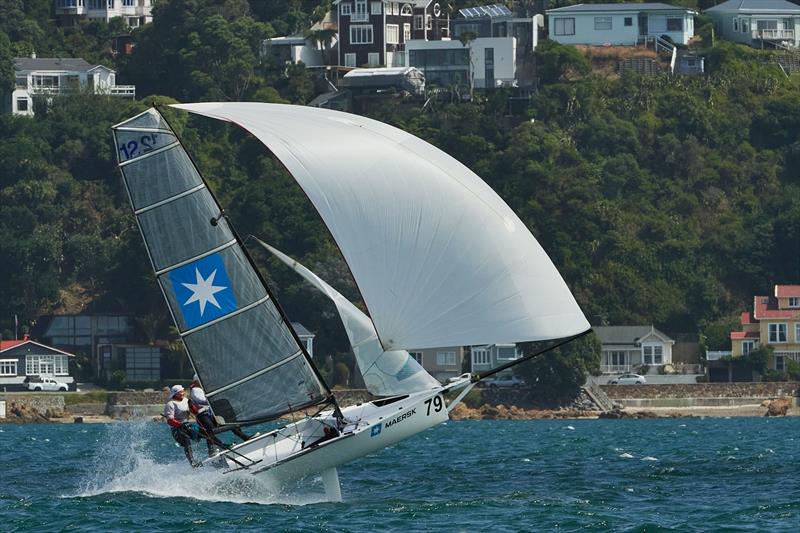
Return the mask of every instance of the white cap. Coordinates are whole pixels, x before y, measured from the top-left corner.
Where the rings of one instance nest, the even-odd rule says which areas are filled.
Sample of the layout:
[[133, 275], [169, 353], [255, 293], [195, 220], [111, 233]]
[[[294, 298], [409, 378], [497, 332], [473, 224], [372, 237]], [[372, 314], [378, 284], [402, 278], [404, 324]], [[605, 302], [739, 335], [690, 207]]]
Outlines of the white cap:
[[197, 382], [198, 383], [200, 382], [199, 377], [197, 374], [194, 374], [193, 377], [193, 382]]
[[170, 394], [169, 398], [172, 399], [179, 392], [185, 391], [184, 390], [183, 386], [178, 384], [179, 385], [174, 385], [170, 390]]

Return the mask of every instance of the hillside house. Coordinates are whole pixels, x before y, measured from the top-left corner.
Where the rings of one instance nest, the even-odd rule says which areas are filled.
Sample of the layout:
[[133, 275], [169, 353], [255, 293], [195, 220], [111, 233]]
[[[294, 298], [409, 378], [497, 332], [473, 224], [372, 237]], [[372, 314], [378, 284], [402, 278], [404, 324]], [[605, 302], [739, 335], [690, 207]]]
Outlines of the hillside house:
[[441, 382], [446, 382], [449, 378], [459, 376], [462, 372], [462, 366], [464, 359], [464, 347], [443, 347], [408, 351], [411, 355], [428, 373]]
[[675, 341], [651, 325], [638, 325], [636, 326], [595, 326], [593, 330], [601, 342], [601, 371], [605, 374], [619, 374], [631, 372], [639, 373], [643, 364], [649, 367], [658, 367], [668, 364], [672, 364], [672, 349]]
[[13, 391], [19, 391], [24, 390], [25, 377], [32, 376], [55, 378], [60, 382], [66, 383], [71, 390], [75, 390], [75, 382], [69, 371], [69, 359], [76, 357], [72, 354], [31, 340], [27, 338], [20, 340], [0, 341], [0, 390]]
[[729, 0], [705, 10], [704, 13], [712, 18], [716, 35], [720, 38], [761, 48], [798, 48], [800, 44], [800, 6], [786, 0]]
[[[487, 345], [471, 346], [471, 372], [481, 374], [520, 358], [521, 354], [516, 345], [517, 344], [493, 344]], [[512, 374], [513, 370], [509, 369], [499, 374]]]
[[54, 0], [54, 13], [60, 22], [68, 24], [74, 24], [82, 18], [100, 20], [107, 22], [116, 17], [122, 17], [128, 27], [135, 28], [152, 21], [152, 8], [153, 0]]
[[731, 355], [735, 358], [749, 353], [760, 346], [768, 346], [773, 348], [773, 354], [768, 364], [768, 368], [780, 372], [786, 372], [788, 359], [800, 362], [800, 285], [775, 285], [773, 296], [754, 296], [753, 312], [742, 312], [740, 320], [742, 330], [730, 332], [731, 346]]
[[91, 65], [81, 58], [14, 58], [15, 87], [10, 96], [3, 104], [5, 111], [17, 115], [34, 115], [33, 98], [38, 97], [48, 98], [53, 96], [73, 93], [79, 91], [85, 91], [96, 94], [104, 94], [129, 98], [135, 98], [135, 85], [117, 85], [115, 71], [103, 65]]
[[405, 66], [405, 43], [413, 39], [436, 41], [449, 37], [449, 14], [446, 10], [446, 4], [441, 0], [409, 0], [403, 1], [373, 0], [334, 0], [333, 4], [337, 14], [337, 24], [339, 31], [338, 64], [351, 67], [366, 66], [385, 66], [390, 67]]
[[683, 7], [660, 3], [622, 3], [618, 4], [579, 4], [547, 10], [549, 38], [562, 44], [603, 45], [634, 45], [658, 38], [667, 39], [676, 44], [686, 45], [694, 34], [694, 17], [698, 12]]

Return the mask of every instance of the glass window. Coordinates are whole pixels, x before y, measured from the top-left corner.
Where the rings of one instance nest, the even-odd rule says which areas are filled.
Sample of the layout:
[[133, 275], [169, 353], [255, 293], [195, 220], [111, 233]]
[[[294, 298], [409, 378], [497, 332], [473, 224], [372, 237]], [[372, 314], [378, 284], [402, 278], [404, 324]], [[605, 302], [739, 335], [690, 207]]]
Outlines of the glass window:
[[345, 55], [344, 64], [345, 66], [354, 67], [356, 66], [356, 54], [354, 53], [346, 53]]
[[658, 365], [663, 364], [663, 347], [660, 345], [651, 345], [647, 346], [643, 346], [643, 363], [647, 365]]
[[373, 25], [350, 25], [350, 40], [351, 44], [373, 44]]
[[447, 352], [437, 352], [436, 358], [438, 366], [456, 366], [456, 361], [455, 352], [449, 351]]
[[423, 364], [423, 353], [421, 352], [409, 352], [409, 353], [414, 360], [421, 365]]
[[785, 356], [783, 355], [777, 355], [776, 353], [775, 358], [775, 370], [780, 371], [784, 371], [785, 369]]
[[342, 3], [340, 6], [340, 11], [341, 15], [345, 15], [347, 16], [351, 15], [352, 11], [352, 5], [349, 3]]
[[415, 15], [414, 18], [414, 29], [417, 30], [422, 30], [423, 28], [424, 21], [423, 20], [423, 16], [421, 15]]
[[21, 112], [28, 111], [29, 108], [28, 103], [28, 99], [26, 98], [18, 98], [17, 101], [17, 110]]
[[517, 351], [516, 347], [498, 347], [498, 359], [505, 360], [513, 360], [517, 359]]
[[754, 347], [754, 341], [743, 341], [742, 344], [742, 355], [746, 355], [753, 351]]
[[387, 44], [399, 44], [399, 26], [396, 24], [386, 24], [386, 40]]
[[624, 20], [624, 26], [627, 27], [631, 27], [632, 25], [632, 17], [625, 17]]
[[405, 42], [411, 40], [411, 24], [409, 23], [404, 23], [403, 26], [403, 41]]
[[17, 360], [0, 360], [0, 376], [17, 376]]
[[771, 323], [768, 325], [769, 339], [769, 343], [783, 343], [787, 342], [787, 325], [784, 323]]
[[733, 30], [734, 32], [738, 32], [739, 30], [739, 20], [738, 18], [734, 18], [733, 21]]
[[401, 11], [401, 15], [404, 16], [412, 16], [413, 12], [412, 8], [410, 4], [404, 4], [402, 7]]
[[368, 53], [368, 64], [371, 66], [378, 66], [380, 63], [380, 54], [377, 52], [372, 52]]
[[788, 300], [788, 306], [791, 308], [796, 308], [800, 307], [800, 297], [789, 297]]
[[683, 18], [679, 17], [667, 17], [667, 31], [683, 31]]
[[488, 349], [482, 348], [473, 349], [472, 354], [472, 360], [473, 364], [478, 365], [487, 365], [491, 364], [490, 353]]
[[612, 17], [594, 17], [594, 30], [612, 30]]
[[575, 35], [575, 18], [554, 18], [554, 29], [555, 35]]
[[367, 5], [367, 0], [355, 0], [355, 11], [353, 15], [352, 14], [352, 19], [358, 21], [364, 21], [368, 20]]
[[370, 7], [370, 13], [373, 15], [378, 15], [382, 14], [382, 2], [378, 1], [372, 1]]

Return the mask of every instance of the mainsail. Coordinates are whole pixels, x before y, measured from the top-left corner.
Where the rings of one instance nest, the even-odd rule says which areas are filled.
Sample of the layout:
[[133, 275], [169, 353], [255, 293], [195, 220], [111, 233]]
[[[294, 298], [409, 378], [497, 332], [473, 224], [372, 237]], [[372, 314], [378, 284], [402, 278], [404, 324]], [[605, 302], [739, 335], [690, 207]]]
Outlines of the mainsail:
[[357, 364], [369, 392], [378, 396], [402, 395], [438, 387], [440, 383], [423, 369], [421, 365], [405, 350], [384, 351], [379, 341], [373, 323], [365, 314], [331, 286], [303, 265], [263, 241], [256, 239], [266, 249], [333, 301], [341, 318], [353, 350]]
[[156, 276], [194, 368], [201, 379], [214, 410], [229, 423], [246, 424], [275, 418], [285, 413], [333, 400], [330, 392], [311, 362], [310, 358], [246, 254], [215, 199], [170, 127], [154, 108], [113, 127], [121, 173]]
[[314, 205], [339, 247], [361, 293], [384, 350], [395, 350], [541, 340], [568, 337], [586, 331], [590, 326], [561, 277], [538, 242], [505, 202], [472, 171], [434, 146], [397, 128], [360, 116], [309, 107], [256, 103], [200, 103], [173, 105], [178, 108], [237, 124], [252, 133], [283, 163]]

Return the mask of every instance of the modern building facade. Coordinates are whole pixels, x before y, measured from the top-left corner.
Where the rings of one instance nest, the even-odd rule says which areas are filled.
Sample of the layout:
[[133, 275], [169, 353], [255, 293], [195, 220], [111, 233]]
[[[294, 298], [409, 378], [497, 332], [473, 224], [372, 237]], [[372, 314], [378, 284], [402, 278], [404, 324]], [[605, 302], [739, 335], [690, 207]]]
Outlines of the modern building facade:
[[619, 374], [631, 372], [641, 372], [642, 366], [655, 367], [672, 364], [672, 349], [675, 341], [651, 325], [640, 325], [638, 326], [594, 326], [593, 330], [601, 342], [601, 371], [605, 374]]
[[5, 111], [18, 115], [33, 115], [34, 111], [33, 99], [37, 97], [48, 98], [83, 91], [95, 94], [102, 94], [130, 98], [135, 98], [135, 85], [116, 85], [116, 71], [102, 65], [92, 65], [80, 58], [34, 58], [14, 58], [15, 85], [10, 97], [4, 104]]
[[712, 18], [716, 35], [720, 38], [757, 47], [796, 48], [800, 47], [800, 6], [786, 0], [729, 0], [703, 11]]
[[152, 21], [152, 8], [153, 0], [54, 0], [54, 11], [57, 18], [64, 23], [73, 24], [78, 20], [83, 18], [107, 21], [116, 17], [121, 17], [129, 27], [137, 27]]
[[674, 44], [686, 45], [694, 34], [694, 17], [698, 12], [683, 7], [660, 3], [621, 3], [619, 4], [579, 4], [547, 10], [549, 38], [562, 44], [607, 45], [634, 45], [650, 38], [669, 38]]
[[446, 3], [442, 0], [413, 0], [399, 1], [377, 0], [334, 0], [333, 4], [338, 18], [337, 24], [339, 32], [338, 47], [338, 64], [350, 67], [405, 66], [405, 43], [413, 39], [434, 41], [449, 37], [449, 14]]

